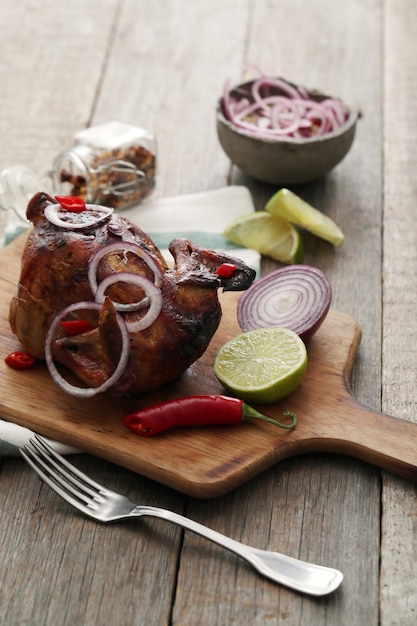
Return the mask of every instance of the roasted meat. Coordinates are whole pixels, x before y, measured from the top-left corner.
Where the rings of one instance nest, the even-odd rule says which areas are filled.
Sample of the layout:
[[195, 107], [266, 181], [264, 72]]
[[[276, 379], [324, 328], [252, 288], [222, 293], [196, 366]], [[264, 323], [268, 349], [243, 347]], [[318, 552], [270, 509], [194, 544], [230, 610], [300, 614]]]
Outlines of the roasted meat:
[[[135, 332], [129, 332], [130, 353], [127, 365], [122, 375], [112, 387], [112, 393], [138, 393], [153, 390], [176, 378], [204, 353], [220, 322], [221, 310], [218, 298], [218, 289], [245, 291], [254, 280], [255, 272], [241, 261], [198, 246], [185, 239], [176, 239], [169, 244], [174, 266], [169, 268], [160, 251], [143, 231], [124, 217], [115, 213], [94, 225], [76, 230], [56, 225], [44, 216], [44, 210], [57, 200], [41, 192], [31, 199], [26, 214], [33, 225], [23, 252], [20, 278], [16, 294], [11, 301], [9, 317], [11, 328], [27, 352], [40, 359], [45, 358], [45, 343], [48, 331], [59, 313], [73, 303], [95, 301], [89, 277], [89, 265], [95, 252], [110, 244], [120, 243], [120, 250], [108, 253], [97, 266], [97, 279], [99, 283], [109, 276], [121, 272], [131, 273], [156, 281], [151, 268], [140, 257], [122, 248], [137, 243], [153, 260], [161, 274], [162, 309], [150, 326]], [[57, 333], [52, 342], [53, 360], [64, 365], [89, 387], [98, 387], [112, 374], [120, 358], [121, 340], [114, 303], [147, 302], [141, 287], [127, 282], [116, 282], [107, 290], [99, 317], [91, 311], [77, 315], [83, 318], [94, 317], [92, 330], [73, 336]], [[131, 324], [143, 318], [147, 311], [146, 306], [121, 315]], [[232, 263], [237, 268], [228, 276], [220, 276], [216, 271], [225, 263]]]

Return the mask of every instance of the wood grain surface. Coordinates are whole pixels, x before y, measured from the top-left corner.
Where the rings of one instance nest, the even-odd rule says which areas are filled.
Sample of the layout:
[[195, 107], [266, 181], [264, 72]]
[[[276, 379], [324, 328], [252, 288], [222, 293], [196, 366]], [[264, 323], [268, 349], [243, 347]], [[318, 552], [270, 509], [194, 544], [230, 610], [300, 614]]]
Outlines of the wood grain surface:
[[[299, 424], [290, 432], [258, 420], [231, 427], [180, 428], [149, 438], [141, 438], [131, 433], [122, 424], [123, 417], [134, 410], [170, 399], [199, 394], [226, 393], [213, 374], [213, 363], [216, 352], [227, 340], [241, 332], [236, 319], [236, 306], [240, 294], [231, 292], [222, 294], [222, 321], [205, 354], [177, 380], [155, 392], [127, 400], [113, 399], [103, 394], [86, 401], [70, 396], [56, 387], [43, 363], [24, 373], [9, 368], [0, 360], [0, 411], [5, 418], [43, 434], [73, 445], [195, 497], [218, 497], [232, 490], [284, 458], [307, 452], [336, 452], [356, 457], [417, 481], [417, 425], [367, 409], [354, 398], [349, 388], [349, 378], [361, 336], [359, 325], [348, 315], [331, 310], [316, 335], [310, 339], [308, 346], [308, 368], [302, 383], [294, 393], [275, 404], [256, 408], [271, 417], [281, 421], [286, 407], [296, 412]], [[7, 267], [7, 280], [0, 281], [1, 323], [0, 350], [6, 355], [13, 341], [13, 336], [7, 324], [7, 304], [14, 292], [11, 277], [19, 274], [21, 248], [24, 242], [25, 234], [0, 253], [0, 267]]]
[[[165, 196], [204, 191], [239, 183], [249, 189], [259, 210], [277, 189], [250, 179], [229, 162], [219, 146], [215, 129], [215, 105], [227, 78], [237, 82], [245, 77], [244, 62], [257, 63], [264, 71], [339, 96], [362, 111], [354, 144], [346, 159], [324, 179], [293, 190], [335, 220], [345, 233], [345, 242], [339, 250], [304, 232], [305, 261], [327, 272], [333, 287], [333, 308], [358, 321], [363, 333], [349, 380], [355, 403], [416, 423], [415, 396], [417, 290], [415, 225], [417, 112], [415, 94], [417, 13], [414, 0], [347, 0], [337, 4], [332, 0], [171, 0], [73, 0], [62, 4], [52, 0], [0, 0], [1, 168], [20, 162], [44, 177], [56, 153], [69, 145], [75, 132], [87, 126], [118, 119], [154, 130], [158, 141], [158, 194]], [[168, 507], [249, 544], [339, 568], [344, 574], [343, 586], [336, 595], [317, 601], [294, 593], [256, 576], [246, 564], [202, 539], [158, 521], [101, 527], [77, 514], [46, 487], [20, 458], [0, 458], [0, 624], [62, 626], [125, 624], [129, 626], [300, 626], [311, 625], [414, 626], [417, 612], [416, 483], [344, 454], [311, 452], [283, 459], [219, 498], [193, 498], [93, 454], [74, 455], [73, 463], [101, 482], [140, 503]], [[263, 274], [278, 267], [274, 260], [263, 258]], [[10, 282], [6, 269], [0, 272], [2, 284]], [[397, 454], [406, 454], [415, 437]]]

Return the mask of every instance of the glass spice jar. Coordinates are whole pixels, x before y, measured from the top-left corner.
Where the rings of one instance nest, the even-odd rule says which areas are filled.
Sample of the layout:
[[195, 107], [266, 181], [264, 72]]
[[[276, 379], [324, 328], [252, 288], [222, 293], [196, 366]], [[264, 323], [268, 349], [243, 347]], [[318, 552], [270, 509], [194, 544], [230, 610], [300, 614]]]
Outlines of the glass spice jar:
[[156, 142], [152, 134], [147, 130], [117, 121], [113, 121], [78, 132], [74, 137], [72, 146], [60, 153], [55, 159], [50, 173], [55, 194], [81, 197], [85, 202], [123, 209], [141, 202], [153, 192], [156, 180]]
[[8, 210], [13, 211], [15, 215], [23, 221], [27, 221], [25, 216], [27, 205], [30, 199], [39, 189], [39, 182], [35, 174], [28, 168], [22, 165], [14, 165], [6, 168], [0, 172], [0, 208], [5, 215]]

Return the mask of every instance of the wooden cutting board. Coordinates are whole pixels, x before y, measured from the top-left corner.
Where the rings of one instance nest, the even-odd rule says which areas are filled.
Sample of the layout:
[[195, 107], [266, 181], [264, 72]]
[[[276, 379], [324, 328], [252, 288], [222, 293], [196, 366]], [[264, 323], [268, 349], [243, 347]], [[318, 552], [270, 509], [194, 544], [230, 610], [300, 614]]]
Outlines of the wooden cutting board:
[[[224, 426], [178, 429], [150, 438], [141, 438], [127, 430], [122, 424], [122, 419], [128, 412], [161, 400], [195, 394], [224, 393], [212, 372], [212, 364], [216, 351], [226, 340], [240, 332], [236, 319], [236, 304], [239, 294], [227, 293], [222, 296], [223, 317], [221, 325], [204, 356], [178, 380], [156, 393], [130, 400], [119, 401], [104, 396], [81, 401], [67, 395], [54, 385], [43, 363], [26, 372], [12, 371], [0, 358], [0, 415], [4, 418], [118, 464], [194, 497], [211, 498], [225, 494], [284, 458], [307, 452], [335, 452], [355, 457], [412, 480], [417, 480], [417, 425], [370, 410], [353, 397], [348, 384], [350, 373], [361, 338], [361, 331], [356, 321], [345, 314], [331, 310], [321, 328], [308, 345], [309, 363], [307, 372], [299, 388], [290, 396], [276, 404], [258, 408], [271, 417], [282, 419], [282, 412], [288, 407], [298, 415], [298, 427], [288, 432], [269, 424], [255, 420], [236, 426]], [[14, 294], [20, 270], [20, 257], [25, 237], [24, 235], [0, 252], [0, 329], [1, 353], [5, 356], [20, 345], [10, 331], [7, 318], [10, 298]]]

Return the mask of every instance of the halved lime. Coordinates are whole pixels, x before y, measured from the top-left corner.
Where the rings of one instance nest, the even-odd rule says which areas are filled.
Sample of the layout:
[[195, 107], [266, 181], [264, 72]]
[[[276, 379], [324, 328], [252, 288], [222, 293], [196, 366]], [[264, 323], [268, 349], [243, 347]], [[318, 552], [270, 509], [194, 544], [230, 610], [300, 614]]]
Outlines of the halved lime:
[[270, 257], [283, 263], [290, 264], [301, 262], [303, 255], [303, 242], [299, 232], [287, 219], [276, 217], [265, 211], [256, 211], [233, 220], [224, 230], [223, 235], [235, 244], [256, 250], [262, 254]]
[[223, 386], [240, 398], [250, 403], [259, 404], [267, 404], [275, 402], [291, 393], [299, 386], [307, 368], [307, 352], [304, 344], [297, 334], [290, 330], [282, 327], [268, 327], [253, 330], [239, 334], [224, 344], [218, 351], [216, 355], [213, 368], [216, 376]]
[[266, 205], [265, 210], [274, 216], [287, 219], [288, 221], [309, 231], [315, 235], [337, 246], [341, 245], [344, 240], [344, 234], [332, 219], [303, 200], [294, 193], [287, 189], [283, 188], [273, 195]]

